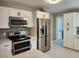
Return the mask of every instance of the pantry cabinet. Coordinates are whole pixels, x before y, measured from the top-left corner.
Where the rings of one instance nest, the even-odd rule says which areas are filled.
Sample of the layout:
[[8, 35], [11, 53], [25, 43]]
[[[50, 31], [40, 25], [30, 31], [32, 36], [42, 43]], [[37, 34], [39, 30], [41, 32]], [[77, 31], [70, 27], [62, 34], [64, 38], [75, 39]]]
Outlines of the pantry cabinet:
[[73, 13], [68, 13], [70, 14], [64, 14], [64, 18], [63, 16], [64, 20], [64, 36], [63, 45], [70, 48], [73, 48], [73, 29], [72, 31], [73, 28], [73, 24], [72, 26], [73, 22], [72, 20], [74, 20], [74, 18], [72, 14]]
[[37, 17], [38, 18], [43, 18], [43, 15], [44, 13], [40, 11], [36, 11]]
[[76, 37], [78, 37], [77, 32], [77, 28], [79, 25], [79, 13], [73, 12], [75, 13], [68, 13], [64, 14], [63, 18], [64, 22], [63, 25], [64, 23], [64, 35], [63, 46], [77, 50], [79, 50], [79, 39]]
[[8, 7], [4, 7], [0, 6], [0, 28], [9, 28], [9, 8]]

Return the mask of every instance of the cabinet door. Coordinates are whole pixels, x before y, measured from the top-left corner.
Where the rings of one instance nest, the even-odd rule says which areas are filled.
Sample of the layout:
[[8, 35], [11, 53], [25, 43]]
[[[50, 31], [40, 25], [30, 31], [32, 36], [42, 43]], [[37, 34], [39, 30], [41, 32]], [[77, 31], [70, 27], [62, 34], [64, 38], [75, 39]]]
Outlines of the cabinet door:
[[74, 49], [79, 50], [79, 39], [74, 39]]
[[17, 17], [21, 17], [21, 10], [12, 8], [10, 8], [10, 16]]
[[37, 43], [36, 39], [31, 39], [31, 43], [32, 49], [37, 49]]
[[79, 28], [79, 13], [77, 13], [77, 18], [76, 23], [77, 21], [77, 25]]
[[33, 27], [33, 16], [32, 11], [24, 11], [24, 9], [21, 13], [21, 16], [27, 18], [27, 22], [28, 24], [27, 23], [28, 27]]
[[64, 14], [64, 40], [63, 45], [70, 48], [73, 48], [73, 37], [72, 32], [73, 34], [72, 29], [73, 26], [72, 25], [73, 17], [71, 13], [67, 14]]
[[9, 20], [9, 8], [5, 7], [1, 7], [0, 5], [0, 28], [9, 28], [9, 24], [8, 26]]
[[28, 12], [24, 10], [22, 10], [21, 13], [21, 17], [23, 17], [27, 18], [27, 16]]
[[50, 19], [49, 13], [46, 13], [45, 11], [45, 19]]
[[37, 17], [38, 18], [43, 18], [44, 16], [44, 12], [38, 11], [36, 11]]
[[31, 11], [28, 11], [26, 17], [27, 15], [28, 21], [27, 20], [28, 23], [28, 27], [33, 27], [33, 15]]

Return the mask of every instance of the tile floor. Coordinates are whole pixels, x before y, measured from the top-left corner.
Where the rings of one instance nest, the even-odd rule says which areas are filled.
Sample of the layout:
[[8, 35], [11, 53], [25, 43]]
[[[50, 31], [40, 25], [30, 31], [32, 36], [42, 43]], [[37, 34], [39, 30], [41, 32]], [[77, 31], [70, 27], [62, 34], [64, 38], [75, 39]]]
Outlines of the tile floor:
[[53, 44], [53, 48], [49, 51], [45, 53], [50, 56], [52, 58], [79, 58], [79, 52], [78, 52], [68, 49], [60, 47], [59, 48], [56, 43]]

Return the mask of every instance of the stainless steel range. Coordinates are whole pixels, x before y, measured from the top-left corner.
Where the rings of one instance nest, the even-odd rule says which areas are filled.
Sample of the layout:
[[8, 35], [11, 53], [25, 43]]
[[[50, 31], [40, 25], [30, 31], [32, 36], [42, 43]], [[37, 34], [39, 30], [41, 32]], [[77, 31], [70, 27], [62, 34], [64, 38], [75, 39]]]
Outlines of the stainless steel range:
[[30, 39], [32, 38], [28, 37], [27, 38], [25, 31], [19, 31], [17, 32], [13, 32], [9, 33], [9, 39], [13, 40], [12, 41], [12, 53], [13, 55], [26, 51], [31, 49]]

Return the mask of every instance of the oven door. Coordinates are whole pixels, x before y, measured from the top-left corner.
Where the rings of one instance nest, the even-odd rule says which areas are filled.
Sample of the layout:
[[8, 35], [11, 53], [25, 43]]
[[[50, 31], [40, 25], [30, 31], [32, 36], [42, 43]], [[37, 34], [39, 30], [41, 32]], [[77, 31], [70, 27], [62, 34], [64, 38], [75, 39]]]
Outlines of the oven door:
[[14, 42], [12, 45], [12, 53], [13, 55], [26, 51], [31, 49], [30, 40], [22, 40], [24, 41]]

